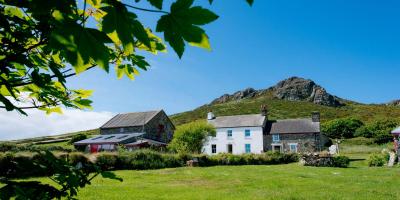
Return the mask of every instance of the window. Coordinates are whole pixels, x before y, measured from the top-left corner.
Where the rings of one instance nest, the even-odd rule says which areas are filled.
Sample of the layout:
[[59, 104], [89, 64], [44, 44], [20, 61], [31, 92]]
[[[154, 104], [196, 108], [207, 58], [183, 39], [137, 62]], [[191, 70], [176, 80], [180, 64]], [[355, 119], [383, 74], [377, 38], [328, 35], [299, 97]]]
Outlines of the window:
[[247, 153], [251, 153], [251, 145], [249, 144], [245, 144], [245, 152]]
[[124, 132], [124, 128], [120, 128], [119, 132], [122, 132], [120, 133]]
[[227, 132], [227, 136], [228, 138], [232, 138], [232, 130], [228, 130]]
[[297, 143], [291, 143], [289, 144], [290, 148], [290, 152], [297, 153]]
[[216, 148], [216, 144], [212, 144], [211, 146], [211, 150], [214, 155], [217, 151]]
[[246, 129], [245, 132], [245, 137], [248, 138], [251, 136], [251, 133], [249, 129]]
[[272, 135], [273, 139], [272, 137], [273, 142], [280, 142], [280, 135], [278, 134], [274, 134]]
[[232, 144], [228, 144], [227, 147], [227, 152], [229, 153], [233, 153], [233, 145]]

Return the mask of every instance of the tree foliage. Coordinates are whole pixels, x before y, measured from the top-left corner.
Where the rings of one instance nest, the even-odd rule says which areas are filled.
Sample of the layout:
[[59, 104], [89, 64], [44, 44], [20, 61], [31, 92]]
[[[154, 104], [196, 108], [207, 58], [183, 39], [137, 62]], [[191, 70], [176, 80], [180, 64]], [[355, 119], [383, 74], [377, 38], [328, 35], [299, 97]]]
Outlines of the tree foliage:
[[172, 140], [168, 147], [171, 150], [180, 153], [201, 153], [202, 148], [204, 144], [207, 140], [208, 136], [215, 136], [216, 132], [213, 126], [205, 122], [190, 122], [192, 123], [185, 124], [177, 127]]
[[103, 177], [122, 181], [122, 179], [110, 172], [103, 171], [95, 165], [87, 163], [75, 166], [66, 159], [58, 158], [48, 151], [44, 152], [37, 152], [40, 154], [36, 157], [40, 157], [39, 161], [33, 163], [39, 168], [43, 168], [43, 171], [46, 171], [52, 175], [48, 177], [57, 185], [57, 187], [37, 181], [28, 181], [12, 180], [7, 177], [0, 177], [0, 181], [3, 185], [0, 189], [0, 199], [4, 200], [9, 199], [60, 199], [65, 196], [68, 199], [76, 199], [75, 197], [79, 189], [82, 188], [91, 183], [92, 179], [99, 175]]
[[[88, 99], [93, 91], [67, 88], [67, 78], [74, 76], [93, 68], [100, 68], [109, 73], [110, 65], [114, 66], [118, 78], [126, 76], [132, 80], [139, 74], [139, 70], [147, 70], [149, 65], [142, 53], [149, 52], [154, 54], [167, 51], [164, 41], [168, 43], [181, 59], [185, 48], [186, 44], [208, 49], [210, 48], [208, 36], [202, 26], [212, 22], [219, 17], [210, 10], [194, 5], [194, 0], [177, 0], [169, 4], [169, 9], [163, 10], [167, 2], [162, 0], [137, 0], [126, 3], [116, 0], [54, 0], [50, 1], [38, 0], [0, 0], [0, 39], [1, 43], [0, 54], [0, 107], [9, 111], [17, 110], [25, 115], [24, 109], [37, 108], [48, 112], [61, 112], [60, 106], [82, 109], [90, 108], [92, 101]], [[160, 16], [156, 24], [155, 31], [163, 35], [163, 39], [157, 36], [150, 27], [146, 26], [138, 17], [139, 12], [149, 12]], [[145, 5], [147, 1], [149, 9], [136, 6]], [[250, 5], [254, 2], [247, 0]]]
[[392, 140], [393, 137], [390, 132], [400, 124], [399, 120], [389, 119], [377, 119], [363, 126], [356, 130], [355, 135], [355, 136], [359, 137], [374, 138], [374, 142], [379, 144], [384, 143], [386, 143]]
[[353, 118], [342, 118], [340, 119], [335, 119], [322, 124], [322, 133], [331, 138], [352, 138], [354, 135], [355, 131], [359, 128], [365, 124], [361, 121], [357, 119]]

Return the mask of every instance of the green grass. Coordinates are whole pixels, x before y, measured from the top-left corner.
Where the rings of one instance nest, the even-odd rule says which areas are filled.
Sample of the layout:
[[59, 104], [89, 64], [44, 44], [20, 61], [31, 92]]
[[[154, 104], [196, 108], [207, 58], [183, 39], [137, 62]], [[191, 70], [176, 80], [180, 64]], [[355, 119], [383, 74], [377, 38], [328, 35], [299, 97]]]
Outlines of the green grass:
[[108, 200], [127, 199], [386, 199], [400, 199], [400, 191], [398, 187], [400, 175], [400, 168], [370, 168], [366, 167], [348, 168], [326, 168], [306, 167], [294, 164], [286, 165], [254, 166], [222, 166], [198, 168], [182, 168], [140, 171], [116, 171], [117, 175], [123, 178], [123, 182], [99, 178], [94, 179], [92, 185], [80, 190], [78, 199], [104, 199]]

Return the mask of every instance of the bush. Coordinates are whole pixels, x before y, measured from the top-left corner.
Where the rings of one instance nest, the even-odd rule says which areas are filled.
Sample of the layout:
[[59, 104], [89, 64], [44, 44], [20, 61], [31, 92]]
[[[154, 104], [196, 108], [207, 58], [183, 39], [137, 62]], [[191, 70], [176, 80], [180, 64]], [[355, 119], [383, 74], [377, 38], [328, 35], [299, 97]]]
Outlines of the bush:
[[368, 165], [371, 167], [377, 167], [382, 166], [386, 163], [385, 156], [381, 154], [373, 153], [375, 154], [371, 154], [368, 159]]
[[333, 157], [333, 166], [336, 167], [346, 168], [348, 167], [350, 163], [350, 159], [348, 157], [344, 156], [336, 156], [338, 157]]
[[172, 140], [168, 147], [172, 151], [179, 153], [200, 153], [205, 142], [210, 135], [215, 135], [216, 132], [213, 126], [205, 122], [194, 122], [186, 124], [177, 127]]
[[71, 139], [70, 139], [68, 143], [70, 144], [74, 144], [74, 143], [82, 140], [87, 139], [87, 135], [86, 134], [78, 133], [80, 134], [73, 135]]
[[335, 119], [327, 122], [322, 125], [322, 132], [327, 136], [331, 138], [351, 138], [353, 137], [356, 130], [364, 125], [363, 122], [357, 119], [351, 118], [344, 118], [340, 119]]
[[101, 168], [103, 170], [108, 170], [115, 169], [117, 162], [118, 154], [112, 153], [100, 153], [96, 155], [96, 159], [95, 164]]
[[83, 164], [87, 164], [90, 163], [90, 162], [87, 156], [83, 153], [78, 152], [74, 152], [72, 153], [66, 155], [68, 156], [66, 156], [68, 160], [68, 162], [75, 165], [79, 163]]

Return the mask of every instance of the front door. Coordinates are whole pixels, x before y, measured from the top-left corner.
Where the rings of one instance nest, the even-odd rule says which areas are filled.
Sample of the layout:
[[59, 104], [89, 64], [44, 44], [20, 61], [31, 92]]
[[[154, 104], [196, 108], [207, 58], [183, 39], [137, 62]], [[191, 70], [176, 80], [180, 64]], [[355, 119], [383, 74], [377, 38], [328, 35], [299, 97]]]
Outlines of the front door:
[[228, 153], [232, 153], [233, 152], [233, 148], [232, 144], [228, 144], [227, 147], [227, 151]]
[[282, 152], [282, 146], [280, 145], [273, 145], [272, 147], [272, 151], [277, 152]]

